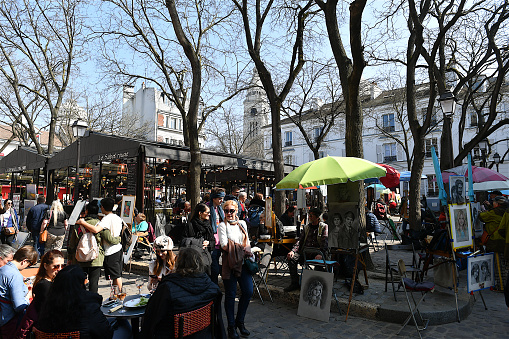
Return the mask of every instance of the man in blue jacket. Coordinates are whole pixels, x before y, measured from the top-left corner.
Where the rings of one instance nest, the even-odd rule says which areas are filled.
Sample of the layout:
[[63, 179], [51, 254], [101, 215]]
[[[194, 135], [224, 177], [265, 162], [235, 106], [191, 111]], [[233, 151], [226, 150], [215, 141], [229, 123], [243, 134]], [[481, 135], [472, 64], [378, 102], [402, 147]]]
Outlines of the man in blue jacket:
[[37, 199], [37, 205], [31, 208], [27, 215], [26, 224], [27, 227], [31, 233], [34, 242], [34, 246], [38, 252], [40, 257], [44, 254], [45, 246], [44, 244], [39, 243], [39, 237], [41, 225], [44, 219], [44, 215], [49, 208], [49, 206], [45, 204], [45, 198], [43, 195], [39, 195]]

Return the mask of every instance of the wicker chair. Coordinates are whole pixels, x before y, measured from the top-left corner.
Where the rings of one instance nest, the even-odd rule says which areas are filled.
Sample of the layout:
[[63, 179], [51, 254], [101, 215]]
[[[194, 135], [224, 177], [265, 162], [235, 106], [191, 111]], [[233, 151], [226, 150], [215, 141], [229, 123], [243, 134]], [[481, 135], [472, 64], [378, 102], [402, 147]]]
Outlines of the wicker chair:
[[175, 338], [183, 338], [190, 335], [194, 334], [209, 327], [213, 337], [214, 335], [214, 304], [212, 300], [210, 303], [200, 308], [185, 313], [177, 314], [173, 316], [174, 320]]
[[43, 332], [34, 327], [33, 330], [36, 339], [79, 339], [80, 337], [80, 332], [78, 331], [69, 332], [61, 333], [49, 333]]

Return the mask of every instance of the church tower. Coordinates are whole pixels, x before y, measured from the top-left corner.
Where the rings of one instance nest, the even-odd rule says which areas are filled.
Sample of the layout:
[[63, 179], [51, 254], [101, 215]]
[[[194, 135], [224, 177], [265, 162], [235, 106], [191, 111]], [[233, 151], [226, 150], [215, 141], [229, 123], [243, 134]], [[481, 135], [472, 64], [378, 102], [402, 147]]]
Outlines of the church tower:
[[244, 101], [243, 136], [244, 141], [243, 154], [258, 158], [264, 158], [264, 137], [261, 128], [270, 123], [270, 109], [267, 101], [267, 97], [257, 72], [254, 69], [251, 84], [252, 88], [248, 91]]

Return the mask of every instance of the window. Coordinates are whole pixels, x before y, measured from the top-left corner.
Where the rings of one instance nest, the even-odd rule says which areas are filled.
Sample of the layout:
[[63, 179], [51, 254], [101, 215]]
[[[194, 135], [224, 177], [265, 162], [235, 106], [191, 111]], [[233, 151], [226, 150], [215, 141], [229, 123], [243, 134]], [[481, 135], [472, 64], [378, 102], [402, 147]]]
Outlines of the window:
[[469, 110], [470, 122], [470, 126], [473, 127], [477, 126], [478, 124], [477, 113], [476, 111], [472, 109], [473, 110]]
[[169, 116], [165, 116], [165, 121], [164, 126], [168, 128], [169, 128], [170, 123], [169, 120], [170, 120]]
[[178, 128], [181, 132], [182, 130], [182, 119], [179, 119], [178, 122]]
[[286, 133], [285, 131], [285, 142], [284, 146], [286, 147], [288, 146], [292, 146], [293, 142], [292, 144], [292, 133], [291, 131], [287, 131]]
[[165, 138], [165, 143], [169, 143], [170, 139], [169, 138]]
[[394, 114], [384, 114], [386, 115], [382, 115], [383, 123], [383, 130], [387, 132], [394, 132], [395, 130], [395, 125]]
[[284, 163], [289, 165], [293, 165], [294, 163], [293, 159], [293, 155], [286, 155], [284, 158]]
[[[437, 115], [437, 109], [435, 106], [432, 110], [431, 120], [430, 123], [430, 127], [433, 127], [437, 125], [438, 124]], [[422, 118], [422, 122], [423, 124], [425, 120], [427, 115], [427, 108], [422, 108], [421, 111]]]
[[170, 128], [173, 129], [177, 129], [177, 118], [171, 118], [170, 124]]
[[326, 156], [325, 151], [319, 151], [319, 158], [324, 158]]
[[428, 189], [428, 196], [431, 197], [435, 197], [439, 195], [439, 191], [438, 184], [436, 179], [436, 175], [432, 174], [434, 175], [427, 175]]
[[396, 143], [389, 143], [383, 145], [384, 147], [384, 162], [398, 161], [397, 160], [397, 148]]
[[434, 147], [436, 152], [437, 158], [439, 155], [438, 143], [437, 138], [430, 138], [425, 140], [425, 154], [426, 158], [431, 158], [432, 156], [432, 147]]
[[315, 142], [316, 142], [322, 133], [323, 129], [323, 127], [314, 127], [313, 132], [313, 137]]

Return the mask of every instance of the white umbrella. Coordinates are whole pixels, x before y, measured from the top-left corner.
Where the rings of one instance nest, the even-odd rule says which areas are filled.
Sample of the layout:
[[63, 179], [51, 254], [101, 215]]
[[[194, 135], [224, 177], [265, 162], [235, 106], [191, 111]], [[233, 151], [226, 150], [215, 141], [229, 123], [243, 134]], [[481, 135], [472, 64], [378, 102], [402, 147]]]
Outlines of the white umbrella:
[[501, 190], [508, 190], [509, 188], [509, 181], [485, 181], [487, 182], [475, 183], [474, 181], [473, 188], [475, 192], [480, 191]]

